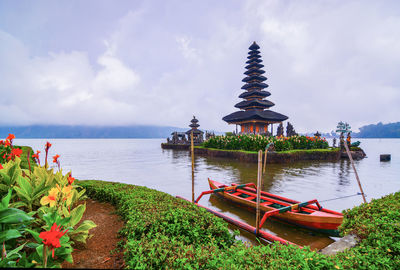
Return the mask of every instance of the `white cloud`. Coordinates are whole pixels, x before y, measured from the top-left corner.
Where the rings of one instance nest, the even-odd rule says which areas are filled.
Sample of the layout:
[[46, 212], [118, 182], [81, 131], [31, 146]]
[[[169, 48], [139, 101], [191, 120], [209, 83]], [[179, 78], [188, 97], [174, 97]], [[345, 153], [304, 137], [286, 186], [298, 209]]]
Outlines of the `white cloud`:
[[[95, 53], [89, 50], [66, 47], [62, 50], [53, 50], [50, 44], [45, 55], [36, 54], [32, 44], [23, 42], [22, 34], [0, 31], [0, 74], [2, 75], [0, 109], [9, 112], [7, 118], [0, 121], [21, 124], [38, 123], [83, 124], [148, 124], [186, 126], [194, 113], [200, 121], [201, 129], [233, 130], [220, 118], [236, 110], [234, 106], [239, 100], [245, 63], [249, 45], [255, 40], [260, 46], [271, 95], [268, 99], [276, 104], [272, 110], [285, 114], [298, 132], [333, 130], [339, 120], [347, 121], [355, 128], [368, 123], [399, 121], [400, 81], [398, 74], [400, 67], [400, 17], [393, 9], [375, 2], [361, 1], [318, 2], [314, 1], [257, 1], [235, 2], [231, 6], [214, 4], [212, 9], [207, 2], [185, 4], [173, 9], [166, 3], [147, 1], [139, 6], [126, 10], [123, 16], [115, 17], [111, 33], [98, 31], [97, 42], [103, 45], [103, 51]], [[44, 30], [38, 39], [48, 39]], [[68, 26], [59, 30], [67, 32]]]

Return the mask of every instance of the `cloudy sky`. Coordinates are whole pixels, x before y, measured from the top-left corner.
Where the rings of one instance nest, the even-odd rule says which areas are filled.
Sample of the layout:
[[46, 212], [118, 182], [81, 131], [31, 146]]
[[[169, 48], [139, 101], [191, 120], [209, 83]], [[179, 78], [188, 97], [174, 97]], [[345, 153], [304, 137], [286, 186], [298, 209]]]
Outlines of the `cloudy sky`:
[[287, 115], [297, 132], [331, 131], [340, 120], [349, 122], [354, 129], [369, 123], [400, 121], [400, 1], [291, 1], [287, 0], [267, 1], [240, 0], [210, 1], [167, 0], [163, 1], [88, 1], [14, 1], [0, 0], [0, 125], [55, 124], [117, 125], [145, 124], [187, 127], [193, 114], [199, 119], [201, 128], [228, 131], [235, 129], [222, 121], [222, 117], [235, 111], [234, 105], [239, 102], [245, 63], [249, 46], [254, 40], [259, 44], [271, 95], [268, 99], [276, 104], [271, 110]]

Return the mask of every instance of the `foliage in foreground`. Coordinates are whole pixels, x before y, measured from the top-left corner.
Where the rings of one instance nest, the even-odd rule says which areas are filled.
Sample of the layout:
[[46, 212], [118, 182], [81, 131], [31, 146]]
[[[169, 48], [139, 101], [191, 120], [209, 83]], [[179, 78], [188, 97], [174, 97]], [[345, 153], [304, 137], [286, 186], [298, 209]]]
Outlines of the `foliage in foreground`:
[[300, 149], [327, 149], [329, 146], [327, 141], [323, 138], [318, 137], [298, 136], [286, 137], [282, 136], [278, 137], [268, 137], [261, 135], [239, 135], [237, 136], [215, 136], [204, 142], [203, 146], [207, 148], [211, 148], [233, 150], [256, 151], [263, 150], [264, 152], [266, 146], [270, 143], [274, 144], [275, 151], [279, 152]]
[[[57, 154], [52, 161], [58, 165], [58, 172], [48, 168], [47, 157], [51, 144], [47, 141], [45, 150], [46, 154], [45, 165], [40, 167], [39, 152], [32, 153], [30, 148], [15, 147], [12, 143], [15, 136], [11, 133], [5, 141], [0, 141], [0, 149], [1, 155], [0, 162], [0, 234], [1, 252], [0, 267], [17, 267], [21, 268], [32, 267], [60, 267], [62, 262], [67, 261], [72, 263], [73, 259], [71, 254], [73, 250], [72, 245], [78, 242], [85, 243], [89, 235], [89, 230], [96, 226], [92, 221], [86, 220], [80, 223], [86, 208], [86, 204], [78, 204], [84, 195], [85, 191], [82, 187], [73, 184], [74, 180], [70, 172], [63, 176]], [[26, 164], [21, 162], [26, 159]], [[25, 153], [23, 149], [29, 149]]]
[[164, 193], [144, 187], [115, 183], [91, 180], [78, 183], [86, 188], [89, 196], [95, 199], [113, 203], [117, 208], [120, 215], [126, 221], [121, 233], [126, 239], [123, 245], [125, 252], [125, 262], [128, 268], [143, 269], [395, 269], [400, 267], [400, 232], [398, 224], [400, 217], [400, 192], [350, 210], [345, 213], [345, 221], [342, 227], [344, 233], [352, 232], [360, 235], [363, 239], [358, 246], [334, 256], [326, 256], [307, 248], [301, 249], [291, 246], [286, 246], [276, 243], [270, 245], [248, 246], [234, 239], [234, 235], [229, 233], [227, 223], [200, 208]]

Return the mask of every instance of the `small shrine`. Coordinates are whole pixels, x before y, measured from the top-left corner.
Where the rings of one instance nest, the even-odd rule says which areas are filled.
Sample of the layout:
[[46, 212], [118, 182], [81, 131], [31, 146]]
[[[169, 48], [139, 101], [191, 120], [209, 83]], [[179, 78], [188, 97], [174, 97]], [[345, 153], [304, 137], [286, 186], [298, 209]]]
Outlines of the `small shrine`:
[[[161, 146], [164, 149], [189, 149], [191, 142], [191, 134], [193, 134], [193, 141], [194, 145], [200, 145], [204, 140], [204, 132], [198, 129], [199, 126], [198, 121], [194, 115], [189, 126], [192, 129], [190, 129], [185, 132], [179, 132], [175, 131], [171, 133], [171, 138], [167, 138], [167, 143], [162, 143]], [[214, 136], [214, 133], [206, 133], [206, 137], [210, 137]]]
[[188, 141], [190, 144], [191, 140], [191, 135], [193, 132], [193, 140], [194, 144], [201, 144], [203, 141], [203, 131], [202, 131], [197, 128], [201, 125], [198, 124], [198, 119], [194, 118], [196, 117], [194, 115], [192, 121], [191, 119], [191, 124], [188, 126], [192, 128], [186, 132], [186, 133], [188, 137]]
[[239, 95], [239, 97], [245, 99], [234, 106], [240, 110], [221, 118], [229, 124], [233, 124], [240, 125], [240, 133], [245, 134], [269, 134], [268, 127], [271, 124], [271, 134], [272, 132], [272, 124], [281, 122], [288, 119], [288, 117], [282, 114], [269, 110], [275, 104], [265, 98], [271, 95], [270, 92], [263, 90], [269, 86], [265, 82], [268, 78], [262, 75], [266, 72], [261, 69], [265, 66], [261, 64], [260, 46], [254, 42], [249, 48], [249, 52], [248, 61], [246, 61], [247, 66], [245, 66], [246, 70], [244, 73], [247, 76], [242, 80], [245, 84], [240, 88], [246, 91]]

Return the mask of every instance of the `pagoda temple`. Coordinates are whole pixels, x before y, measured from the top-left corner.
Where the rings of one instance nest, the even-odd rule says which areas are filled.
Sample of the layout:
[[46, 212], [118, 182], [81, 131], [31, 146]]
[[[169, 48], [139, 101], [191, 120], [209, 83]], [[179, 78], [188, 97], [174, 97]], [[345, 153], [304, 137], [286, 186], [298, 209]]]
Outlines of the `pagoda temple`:
[[283, 121], [288, 119], [288, 117], [279, 113], [269, 110], [275, 104], [265, 98], [271, 95], [270, 92], [263, 90], [269, 86], [263, 82], [268, 79], [262, 75], [266, 72], [261, 69], [265, 66], [261, 64], [260, 46], [254, 42], [249, 48], [249, 52], [248, 61], [246, 61], [247, 66], [245, 66], [246, 72], [243, 73], [247, 76], [242, 80], [245, 84], [240, 88], [246, 90], [238, 97], [243, 99], [245, 99], [234, 106], [240, 110], [223, 117], [223, 120], [230, 124], [240, 125], [240, 132], [244, 134], [268, 134], [268, 125], [275, 123], [280, 123]]
[[192, 121], [191, 119], [191, 124], [188, 126], [192, 128], [190, 129], [186, 132], [188, 139], [189, 143], [191, 140], [191, 135], [193, 131], [193, 138], [194, 144], [199, 144], [203, 142], [203, 131], [202, 131], [197, 128], [201, 125], [198, 124], [198, 119], [194, 118], [196, 117], [194, 115]]

